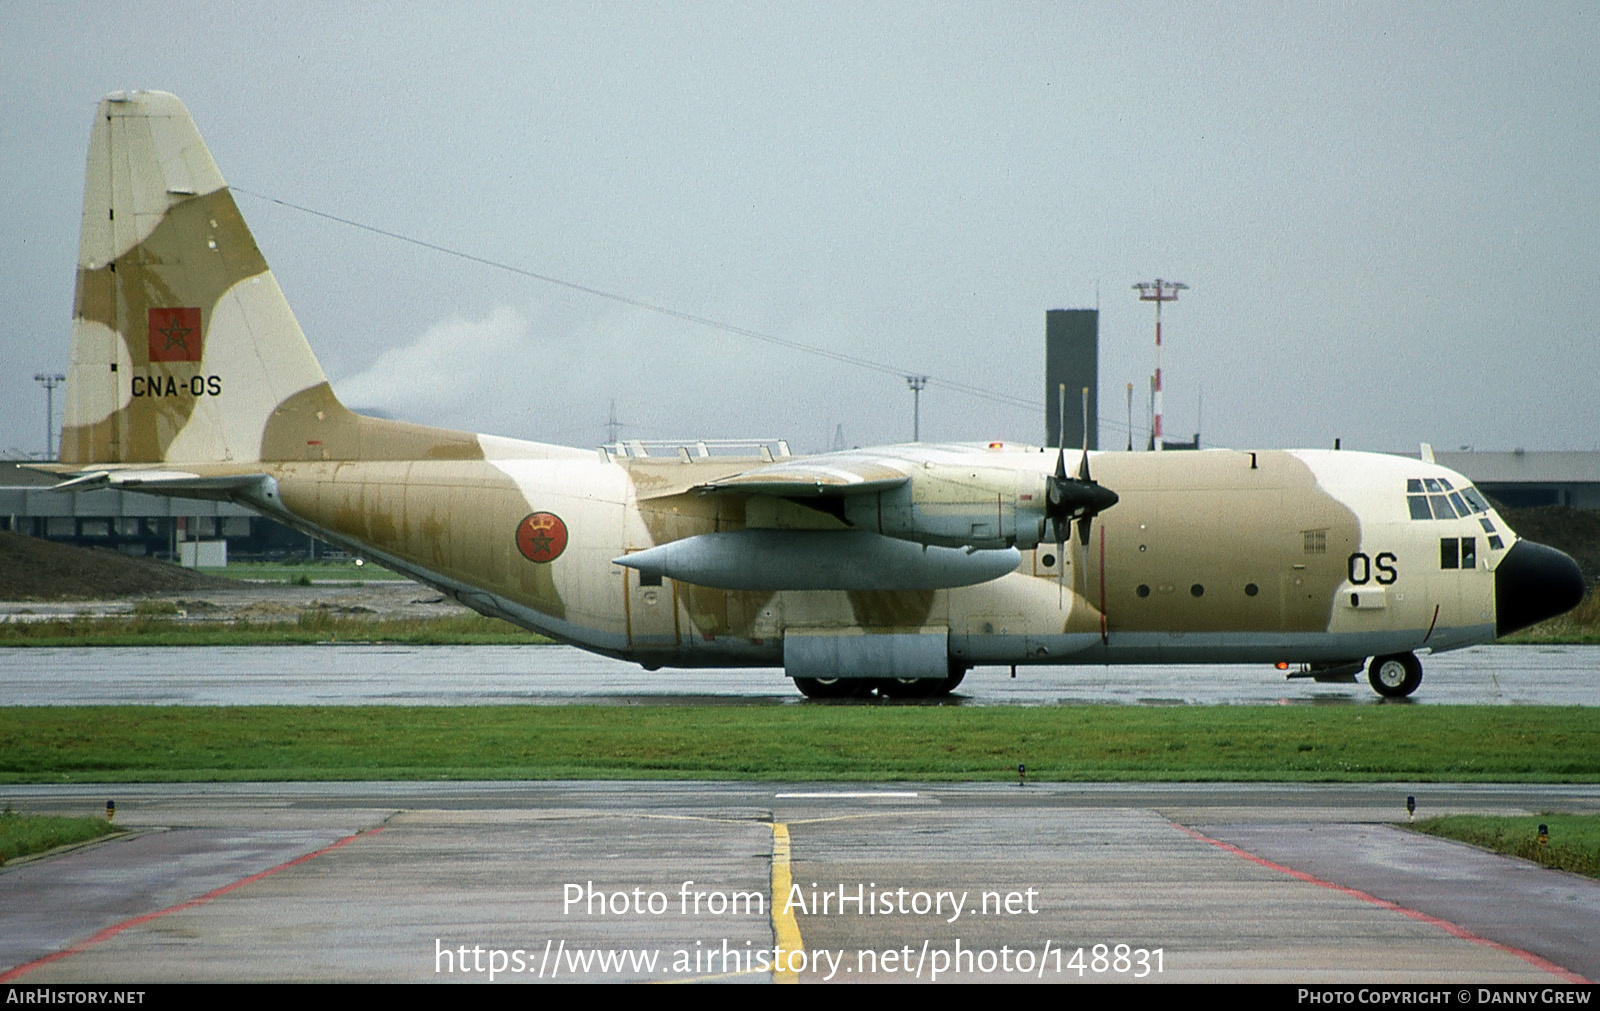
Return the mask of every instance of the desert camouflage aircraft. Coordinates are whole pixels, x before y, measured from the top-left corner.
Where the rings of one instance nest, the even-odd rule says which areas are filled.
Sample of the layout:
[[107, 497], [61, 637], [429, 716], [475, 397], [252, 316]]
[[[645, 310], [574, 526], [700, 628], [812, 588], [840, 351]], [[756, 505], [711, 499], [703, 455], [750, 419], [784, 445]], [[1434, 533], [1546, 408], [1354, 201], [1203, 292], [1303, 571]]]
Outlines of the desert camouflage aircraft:
[[60, 465], [65, 486], [108, 486], [174, 496], [230, 500], [438, 588], [468, 607], [586, 649], [656, 667], [781, 666], [807, 696], [948, 693], [973, 665], [1268, 662], [1308, 677], [1351, 680], [1369, 657], [1371, 685], [1386, 696], [1409, 695], [1422, 677], [1416, 654], [1477, 644], [1572, 608], [1585, 590], [1575, 562], [1554, 549], [1519, 539], [1466, 479], [1427, 460], [1335, 451], [1082, 452], [1071, 474], [1065, 452], [1021, 445], [907, 445], [796, 458], [779, 441], [730, 456], [703, 442], [655, 450], [637, 442], [584, 450], [361, 417], [339, 403], [183, 104], [168, 93], [113, 93], [97, 107], [90, 147]]

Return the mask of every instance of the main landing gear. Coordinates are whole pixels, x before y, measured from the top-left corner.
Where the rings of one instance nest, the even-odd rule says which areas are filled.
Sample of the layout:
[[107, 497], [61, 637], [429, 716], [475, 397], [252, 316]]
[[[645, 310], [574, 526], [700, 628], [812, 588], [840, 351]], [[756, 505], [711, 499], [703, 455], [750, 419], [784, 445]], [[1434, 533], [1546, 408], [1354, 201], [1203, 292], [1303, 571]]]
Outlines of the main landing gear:
[[867, 697], [875, 691], [882, 697], [900, 699], [931, 698], [949, 695], [963, 680], [968, 668], [952, 663], [949, 676], [943, 679], [810, 678], [798, 677], [793, 679], [797, 689], [808, 698], [821, 699], [850, 699]]
[[1368, 668], [1368, 679], [1373, 689], [1386, 698], [1400, 698], [1408, 696], [1414, 692], [1422, 680], [1422, 666], [1416, 655], [1409, 653], [1373, 657]]

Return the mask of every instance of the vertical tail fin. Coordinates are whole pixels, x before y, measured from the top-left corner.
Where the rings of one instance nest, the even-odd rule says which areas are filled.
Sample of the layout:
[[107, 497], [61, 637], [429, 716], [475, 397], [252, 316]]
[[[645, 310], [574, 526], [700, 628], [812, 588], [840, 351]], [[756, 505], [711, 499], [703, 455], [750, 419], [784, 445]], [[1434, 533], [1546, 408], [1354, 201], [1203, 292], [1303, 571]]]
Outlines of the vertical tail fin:
[[97, 108], [89, 152], [76, 289], [73, 334], [60, 455], [66, 463], [163, 462], [212, 463], [261, 461], [273, 413], [292, 398], [344, 414], [185, 107], [175, 96], [157, 91], [108, 95]]

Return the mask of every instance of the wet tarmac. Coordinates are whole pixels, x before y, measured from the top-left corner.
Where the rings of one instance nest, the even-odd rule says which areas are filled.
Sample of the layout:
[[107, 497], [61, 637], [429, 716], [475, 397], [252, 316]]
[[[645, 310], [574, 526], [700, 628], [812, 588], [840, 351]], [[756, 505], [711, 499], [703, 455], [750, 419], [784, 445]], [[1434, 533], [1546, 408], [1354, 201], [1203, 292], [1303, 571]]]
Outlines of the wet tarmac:
[[[297, 705], [676, 704], [741, 705], [809, 704], [777, 669], [647, 670], [564, 646], [410, 646], [331, 644], [314, 646], [129, 648], [101, 647], [0, 649], [0, 706], [81, 705]], [[1600, 705], [1600, 646], [1484, 646], [1423, 658], [1425, 678], [1415, 696], [1399, 702], [1381, 699], [1365, 682], [1327, 683], [1289, 679], [1268, 665], [1191, 665], [1023, 667], [1013, 680], [1007, 667], [979, 667], [944, 704], [984, 705], [1126, 704], [1133, 705]]]
[[[0, 871], [0, 983], [183, 981], [479, 981], [554, 981], [856, 982], [860, 981], [1465, 983], [1557, 994], [1599, 974], [1600, 883], [1402, 830], [1401, 797], [1414, 792], [1425, 811], [1597, 810], [1593, 786], [1433, 784], [926, 784], [490, 782], [0, 786], [0, 798], [25, 810], [73, 814], [118, 797], [118, 819], [133, 835]], [[779, 973], [760, 953], [785, 956]]]

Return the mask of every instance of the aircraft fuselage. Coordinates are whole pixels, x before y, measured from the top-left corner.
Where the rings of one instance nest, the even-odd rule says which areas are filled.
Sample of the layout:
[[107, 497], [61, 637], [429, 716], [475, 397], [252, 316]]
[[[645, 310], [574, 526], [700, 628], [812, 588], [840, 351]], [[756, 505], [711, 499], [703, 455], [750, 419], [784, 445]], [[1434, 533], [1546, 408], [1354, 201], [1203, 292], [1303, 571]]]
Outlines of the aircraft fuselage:
[[[1094, 524], [1089, 544], [1046, 542], [1023, 552], [1015, 572], [979, 585], [929, 590], [722, 590], [648, 575], [612, 562], [619, 556], [700, 534], [748, 529], [847, 529], [842, 521], [795, 501], [760, 494], [741, 499], [690, 490], [714, 477], [760, 464], [749, 459], [616, 458], [538, 445], [539, 456], [513, 456], [524, 444], [482, 437], [489, 459], [287, 463], [270, 466], [280, 499], [252, 503], [277, 517], [447, 590], [468, 605], [576, 645], [654, 666], [782, 665], [785, 634], [845, 631], [947, 633], [951, 657], [968, 664], [1163, 662], [1332, 662], [1421, 648], [1450, 649], [1495, 637], [1495, 567], [1516, 537], [1492, 509], [1453, 518], [1414, 519], [1408, 507], [1407, 482], [1441, 478], [1458, 494], [1470, 483], [1446, 469], [1412, 459], [1351, 452], [1214, 450], [1195, 453], [1097, 453], [1091, 457], [1097, 478], [1122, 498]], [[984, 452], [984, 461], [1034, 476], [1046, 474], [1055, 456], [1034, 449], [906, 446], [894, 452], [937, 459]], [[560, 551], [544, 561], [519, 546], [518, 525], [538, 515], [563, 530]], [[1444, 545], [1454, 542], [1454, 566], [1444, 568]]]

